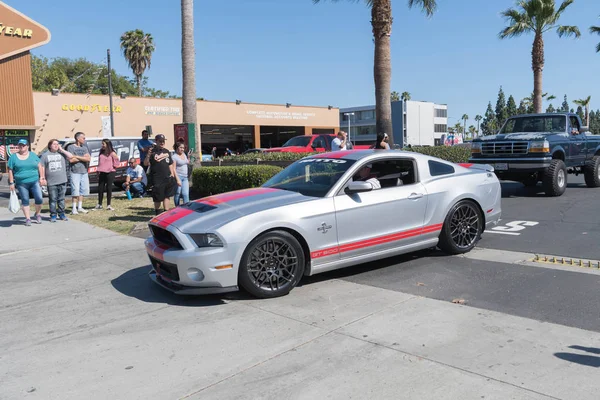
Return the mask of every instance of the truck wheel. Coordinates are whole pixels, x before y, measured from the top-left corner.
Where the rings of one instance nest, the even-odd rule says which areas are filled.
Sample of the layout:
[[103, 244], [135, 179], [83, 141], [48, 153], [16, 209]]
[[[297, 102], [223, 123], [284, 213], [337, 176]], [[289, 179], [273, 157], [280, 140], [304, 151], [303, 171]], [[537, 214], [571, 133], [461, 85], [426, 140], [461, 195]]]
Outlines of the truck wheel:
[[544, 190], [547, 196], [553, 196], [551, 197], [561, 196], [565, 192], [567, 185], [567, 168], [563, 161], [558, 159], [553, 159], [549, 167], [544, 172], [542, 180]]
[[600, 187], [600, 156], [594, 156], [590, 164], [584, 167], [584, 174], [585, 182], [588, 187], [593, 188]]

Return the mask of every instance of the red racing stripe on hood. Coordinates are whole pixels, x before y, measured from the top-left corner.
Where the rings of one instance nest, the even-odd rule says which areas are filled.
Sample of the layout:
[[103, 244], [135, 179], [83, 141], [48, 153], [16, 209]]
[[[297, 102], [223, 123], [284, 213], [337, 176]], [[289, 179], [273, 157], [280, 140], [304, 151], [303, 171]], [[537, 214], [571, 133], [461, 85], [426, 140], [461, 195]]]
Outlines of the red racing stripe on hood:
[[167, 227], [178, 220], [185, 217], [190, 214], [194, 212], [193, 210], [182, 208], [176, 208], [163, 213], [158, 216], [154, 217], [151, 222], [163, 228]]
[[278, 191], [278, 189], [268, 188], [254, 188], [238, 191], [225, 193], [211, 196], [197, 200], [195, 201], [201, 203], [213, 206], [220, 204], [225, 203], [236, 200], [254, 196], [273, 192]]

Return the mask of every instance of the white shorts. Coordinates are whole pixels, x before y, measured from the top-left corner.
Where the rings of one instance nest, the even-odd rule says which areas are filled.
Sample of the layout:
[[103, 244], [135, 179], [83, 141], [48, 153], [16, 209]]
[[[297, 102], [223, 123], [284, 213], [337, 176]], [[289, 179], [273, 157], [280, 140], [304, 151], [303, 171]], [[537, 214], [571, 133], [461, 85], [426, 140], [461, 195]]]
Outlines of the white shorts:
[[71, 173], [70, 175], [71, 195], [72, 197], [83, 196], [89, 195], [89, 177], [87, 173], [83, 174]]

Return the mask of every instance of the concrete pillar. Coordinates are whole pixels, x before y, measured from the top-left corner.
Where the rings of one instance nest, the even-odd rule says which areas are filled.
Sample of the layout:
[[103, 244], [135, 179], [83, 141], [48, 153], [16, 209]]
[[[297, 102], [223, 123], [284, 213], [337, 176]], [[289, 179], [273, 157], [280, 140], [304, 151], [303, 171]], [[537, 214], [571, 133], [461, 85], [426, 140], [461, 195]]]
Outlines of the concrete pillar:
[[253, 146], [255, 148], [259, 148], [261, 147], [260, 130], [260, 125], [254, 125]]

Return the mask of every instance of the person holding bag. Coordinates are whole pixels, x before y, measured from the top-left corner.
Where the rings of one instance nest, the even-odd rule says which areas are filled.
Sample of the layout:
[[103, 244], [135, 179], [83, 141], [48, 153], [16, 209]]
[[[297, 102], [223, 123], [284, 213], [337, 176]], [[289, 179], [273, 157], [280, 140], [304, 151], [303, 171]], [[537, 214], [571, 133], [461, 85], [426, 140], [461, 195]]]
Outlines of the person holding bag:
[[120, 161], [113, 147], [112, 142], [108, 139], [104, 139], [102, 142], [102, 147], [99, 154], [97, 172], [98, 170], [98, 203], [95, 209], [100, 211], [103, 207], [102, 206], [104, 191], [106, 188], [107, 196], [107, 210], [115, 210], [111, 205], [112, 191], [116, 169], [116, 168], [120, 166]]
[[41, 212], [43, 201], [41, 186], [47, 184], [41, 170], [41, 165], [39, 157], [34, 153], [29, 151], [28, 141], [25, 139], [20, 139], [17, 144], [18, 148], [18, 152], [11, 155], [8, 162], [9, 186], [10, 191], [17, 190], [21, 199], [23, 213], [26, 219], [24, 224], [31, 227], [30, 206], [30, 195], [33, 195], [35, 202], [35, 212], [34, 221], [40, 225], [42, 221]]

